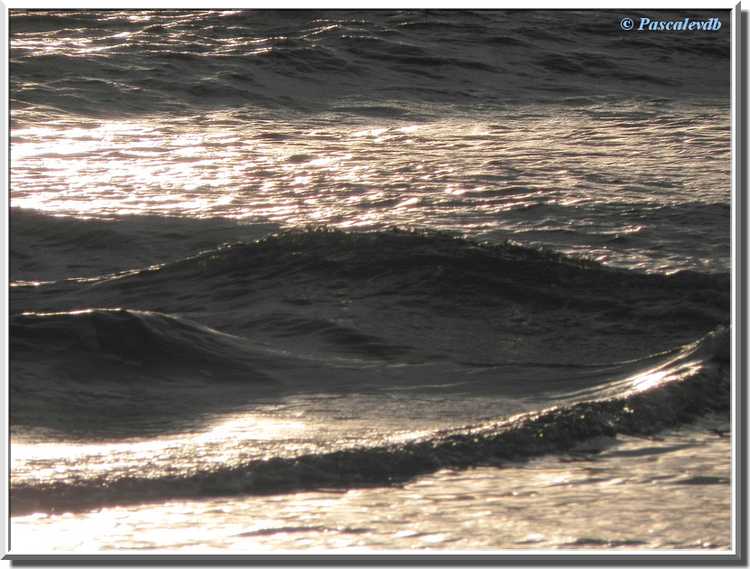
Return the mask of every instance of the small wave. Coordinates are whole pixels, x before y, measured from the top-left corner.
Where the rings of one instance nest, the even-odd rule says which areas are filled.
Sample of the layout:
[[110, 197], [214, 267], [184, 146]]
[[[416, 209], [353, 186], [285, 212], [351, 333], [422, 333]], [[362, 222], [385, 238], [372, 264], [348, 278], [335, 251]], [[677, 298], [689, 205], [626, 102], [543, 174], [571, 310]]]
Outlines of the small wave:
[[[367, 485], [400, 483], [413, 477], [446, 468], [463, 468], [484, 465], [498, 466], [547, 454], [569, 451], [592, 439], [622, 435], [647, 435], [691, 421], [710, 411], [726, 411], [729, 406], [730, 385], [728, 367], [722, 357], [729, 340], [728, 330], [719, 329], [700, 341], [685, 347], [676, 355], [656, 368], [642, 372], [628, 380], [630, 388], [623, 396], [586, 401], [507, 419], [438, 432], [424, 438], [407, 442], [374, 447], [353, 448], [334, 452], [254, 461], [237, 466], [216, 468], [188, 475], [141, 478], [136, 475], [126, 475], [116, 479], [38, 484], [16, 483], [11, 486], [10, 507], [12, 515], [41, 511], [52, 512], [74, 511], [112, 505], [213, 496], [274, 493], [327, 488], [347, 488]], [[660, 372], [658, 383], [643, 383], [643, 377], [653, 373]]]
[[[11, 318], [12, 417], [16, 424], [59, 423], [62, 430], [81, 427], [69, 408], [96, 415], [106, 431], [106, 405], [91, 400], [109, 400], [106, 391], [137, 387], [139, 396], [150, 397], [154, 387], [177, 415], [192, 413], [184, 392], [168, 387], [188, 383], [208, 390], [213, 383], [234, 384], [247, 390], [240, 400], [250, 401], [260, 387], [322, 390], [357, 389], [366, 384], [415, 388], [431, 383], [467, 383], [467, 388], [544, 401], [569, 397], [570, 391], [608, 383], [607, 364], [677, 347], [726, 322], [730, 306], [729, 275], [686, 272], [664, 275], [626, 271], [510, 243], [491, 245], [445, 233], [395, 230], [354, 233], [316, 228], [284, 231], [254, 242], [231, 243], [178, 261], [93, 279], [72, 279], [11, 288], [11, 306], [24, 308]], [[120, 394], [123, 410], [133, 401], [132, 394]], [[147, 420], [158, 411], [142, 408]], [[553, 370], [572, 369], [562, 377]]]
[[12, 350], [17, 358], [27, 351], [59, 352], [72, 359], [87, 360], [94, 367], [97, 357], [112, 357], [127, 365], [158, 373], [176, 369], [184, 376], [185, 371], [204, 368], [203, 375], [208, 373], [222, 379], [240, 379], [248, 382], [271, 381], [270, 377], [256, 370], [260, 358], [240, 339], [176, 317], [157, 313], [120, 309], [90, 309], [74, 312], [48, 313], [25, 313], [11, 318], [10, 327]]
[[273, 371], [291, 364], [294, 358], [273, 352], [245, 339], [225, 334], [182, 318], [153, 312], [119, 309], [90, 309], [70, 312], [21, 314], [11, 318], [10, 415], [14, 428], [41, 427], [58, 432], [84, 436], [95, 432], [100, 436], [133, 436], [145, 433], [181, 431], [203, 423], [211, 414], [228, 412], [236, 405], [245, 405], [266, 394], [276, 392], [284, 386]]
[[[579, 351], [574, 359], [563, 338], [578, 345], [599, 345], [589, 356], [603, 352], [616, 359], [633, 358], [655, 348], [664, 349], [689, 341], [718, 325], [727, 324], [730, 307], [730, 275], [683, 271], [668, 275], [624, 270], [508, 242], [496, 246], [440, 232], [395, 230], [351, 233], [323, 228], [284, 231], [254, 242], [232, 243], [175, 261], [94, 279], [69, 280], [12, 288], [11, 307], [34, 312], [61, 312], [91, 307], [135, 309], [183, 316], [232, 334], [260, 333], [261, 328], [278, 340], [307, 342], [314, 336], [340, 355], [356, 348], [373, 355], [377, 345], [389, 347], [384, 352], [396, 357], [398, 345], [424, 353], [452, 351], [458, 359], [500, 359], [524, 346], [528, 360], [560, 358], [557, 363], [586, 363], [586, 356]], [[429, 331], [435, 327], [476, 335], [476, 319], [485, 319], [497, 344], [483, 347], [482, 355], [471, 355], [473, 348], [457, 336], [451, 342]], [[304, 322], [321, 322], [323, 327], [311, 335]], [[414, 321], [423, 321], [428, 328], [415, 335]], [[331, 323], [356, 321], [360, 324], [329, 328]], [[277, 319], [288, 311], [286, 324]]]
[[[429, 296], [464, 302], [493, 304], [508, 300], [552, 306], [561, 305], [585, 310], [618, 309], [645, 317], [662, 317], [658, 308], [675, 308], [675, 316], [703, 315], [708, 308], [712, 318], [723, 319], [729, 310], [729, 275], [681, 271], [670, 275], [646, 274], [606, 267], [594, 261], [575, 259], [543, 249], [526, 247], [509, 242], [498, 245], [483, 243], [441, 232], [400, 230], [352, 233], [325, 228], [314, 228], [306, 230], [289, 230], [252, 243], [233, 244], [173, 263], [142, 271], [102, 286], [144, 288], [164, 279], [202, 282], [231, 277], [233, 286], [248, 280], [262, 286], [269, 286], [286, 277], [365, 282], [379, 289], [371, 294], [388, 294]], [[648, 296], [659, 302], [652, 311], [638, 310], [637, 302]]]

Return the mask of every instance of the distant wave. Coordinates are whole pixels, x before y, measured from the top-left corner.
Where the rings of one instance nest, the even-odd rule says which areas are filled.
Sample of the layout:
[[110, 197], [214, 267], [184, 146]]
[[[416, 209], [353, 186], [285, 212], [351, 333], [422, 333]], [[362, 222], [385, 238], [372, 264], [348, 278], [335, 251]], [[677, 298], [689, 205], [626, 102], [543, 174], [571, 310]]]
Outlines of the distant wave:
[[[619, 11], [325, 11], [179, 11], [121, 12], [11, 10], [10, 49], [11, 108], [16, 112], [32, 106], [39, 112], [70, 112], [96, 115], [172, 111], [191, 112], [205, 107], [254, 105], [300, 111], [319, 111], [346, 99], [400, 100], [393, 108], [419, 100], [466, 104], [517, 101], [559, 101], [560, 97], [633, 96], [664, 96], [674, 98], [715, 94], [717, 88], [729, 89], [729, 21], [717, 33], [692, 35], [684, 42], [684, 34], [629, 34], [619, 29]], [[659, 12], [659, 17], [703, 17], [702, 12]], [[84, 26], [92, 42], [75, 49], [75, 42]], [[38, 49], [39, 34], [46, 34], [44, 50]], [[644, 54], [648, 57], [648, 69], [642, 65]], [[689, 65], [689, 78], [682, 71]]]
[[[724, 322], [729, 310], [729, 274], [682, 271], [670, 275], [648, 274], [606, 267], [594, 261], [575, 259], [547, 250], [521, 246], [510, 241], [495, 246], [451, 234], [432, 231], [391, 230], [356, 233], [324, 228], [284, 231], [252, 243], [230, 243], [177, 261], [83, 280], [69, 279], [13, 290], [27, 310], [53, 312], [93, 306], [102, 308], [128, 306], [136, 298], [142, 307], [158, 296], [162, 312], [177, 313], [200, 304], [226, 310], [238, 307], [256, 295], [292, 284], [299, 290], [306, 282], [325, 287], [337, 283], [343, 288], [353, 288], [354, 297], [390, 296], [397, 303], [423, 299], [427, 302], [494, 306], [511, 301], [541, 309], [562, 306], [582, 311], [602, 312], [611, 317], [633, 317], [644, 321], [669, 319], [711, 326]], [[55, 294], [54, 303], [45, 302]]]

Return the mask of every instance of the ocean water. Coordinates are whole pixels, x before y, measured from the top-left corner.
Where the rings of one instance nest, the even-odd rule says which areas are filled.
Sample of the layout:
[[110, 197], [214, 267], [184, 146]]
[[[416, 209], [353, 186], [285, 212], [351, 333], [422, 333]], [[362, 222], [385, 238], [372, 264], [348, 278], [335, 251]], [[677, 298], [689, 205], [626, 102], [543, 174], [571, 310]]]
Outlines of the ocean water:
[[[563, 550], [730, 550], [731, 546], [730, 293], [731, 247], [729, 21], [728, 12], [506, 11], [10, 11], [10, 302], [11, 551], [27, 553], [82, 552], [327, 552]], [[721, 19], [719, 31], [652, 33], [622, 30], [622, 17]]]

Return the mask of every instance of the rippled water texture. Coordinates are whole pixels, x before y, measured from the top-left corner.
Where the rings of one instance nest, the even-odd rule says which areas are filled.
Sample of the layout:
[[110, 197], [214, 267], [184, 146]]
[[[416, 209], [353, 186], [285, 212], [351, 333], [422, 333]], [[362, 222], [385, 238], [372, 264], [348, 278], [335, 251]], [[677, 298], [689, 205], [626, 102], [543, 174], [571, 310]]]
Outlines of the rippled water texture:
[[[15, 16], [11, 24], [12, 205], [80, 216], [108, 216], [139, 213], [268, 221], [294, 226], [311, 222], [364, 230], [394, 225], [449, 229], [488, 239], [540, 243], [621, 266], [667, 271], [688, 268], [723, 272], [729, 266], [729, 117], [725, 36], [692, 35], [689, 44], [672, 36], [635, 36], [613, 31], [613, 13], [466, 13], [455, 19], [446, 13], [404, 12], [319, 13], [225, 12], [189, 13], [160, 12]], [[693, 80], [690, 70], [701, 70], [702, 81]]]
[[730, 186], [729, 22], [726, 12], [653, 12], [657, 18], [723, 18], [720, 32], [644, 33], [622, 31], [619, 11], [38, 11], [12, 10], [10, 20], [10, 320], [11, 506], [14, 547], [44, 551], [321, 552], [556, 550], [720, 550], [732, 547], [730, 528]]
[[[727, 116], [705, 108], [674, 109], [657, 104], [613, 107], [608, 104], [575, 111], [564, 107], [525, 107], [415, 121], [362, 120], [350, 125], [334, 116], [267, 119], [235, 113], [213, 113], [180, 121], [162, 119], [109, 121], [87, 128], [57, 125], [14, 129], [12, 205], [51, 211], [97, 216], [142, 213], [236, 218], [295, 225], [319, 222], [344, 228], [377, 229], [393, 225], [450, 229], [493, 240], [513, 239], [554, 245], [564, 251], [579, 251], [614, 264], [673, 270], [699, 264], [712, 271], [729, 267], [728, 234], [714, 229], [729, 218], [726, 202], [730, 171]], [[643, 244], [656, 242], [660, 245], [647, 252]]]
[[[31, 540], [43, 539], [58, 551], [203, 552], [261, 553], [277, 552], [368, 553], [375, 551], [491, 552], [501, 550], [589, 550], [637, 552], [664, 549], [712, 551], [730, 548], [730, 439], [698, 429], [688, 429], [646, 439], [601, 439], [583, 446], [573, 454], [500, 469], [486, 467], [462, 471], [447, 470], [394, 487], [299, 493], [290, 495], [169, 502], [160, 506], [107, 508], [78, 516], [37, 514], [13, 518], [12, 527], [21, 547]], [[723, 432], [728, 426], [721, 418], [707, 418], [699, 426]]]

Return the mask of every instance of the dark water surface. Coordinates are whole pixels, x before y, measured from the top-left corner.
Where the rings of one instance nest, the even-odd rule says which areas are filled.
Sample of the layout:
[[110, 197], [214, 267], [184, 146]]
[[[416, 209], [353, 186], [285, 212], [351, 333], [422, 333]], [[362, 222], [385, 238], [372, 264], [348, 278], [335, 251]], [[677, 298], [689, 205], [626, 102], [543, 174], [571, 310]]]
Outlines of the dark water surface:
[[[41, 535], [57, 550], [266, 550], [471, 548], [725, 548], [729, 546], [729, 421], [730, 219], [729, 20], [723, 12], [643, 12], [654, 19], [722, 18], [718, 32], [651, 33], [622, 31], [620, 19], [643, 14], [608, 11], [12, 11], [10, 21], [11, 173], [10, 247], [10, 392], [12, 463], [11, 510], [18, 542], [33, 548]], [[565, 536], [555, 532], [573, 503], [597, 499], [636, 504], [652, 522], [602, 524], [603, 510]], [[539, 512], [540, 525], [480, 501], [489, 495], [511, 495], [526, 476], [522, 509]], [[583, 453], [587, 462], [605, 451], [600, 478], [569, 462]], [[179, 533], [195, 511], [203, 511], [205, 535]], [[261, 521], [250, 513], [270, 500], [279, 505], [279, 519]], [[91, 525], [111, 528], [84, 545], [71, 536]], [[500, 540], [478, 531], [475, 521], [515, 530]], [[692, 511], [706, 511], [704, 518], [676, 526], [663, 520]], [[701, 467], [684, 480], [680, 473], [690, 453]], [[358, 510], [384, 525], [361, 529]], [[674, 508], [653, 510], [656, 494]]]

